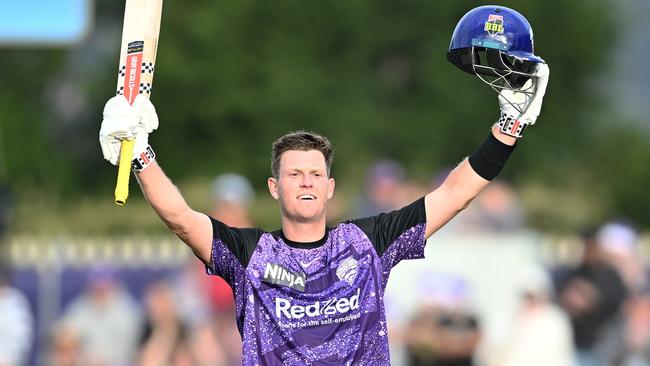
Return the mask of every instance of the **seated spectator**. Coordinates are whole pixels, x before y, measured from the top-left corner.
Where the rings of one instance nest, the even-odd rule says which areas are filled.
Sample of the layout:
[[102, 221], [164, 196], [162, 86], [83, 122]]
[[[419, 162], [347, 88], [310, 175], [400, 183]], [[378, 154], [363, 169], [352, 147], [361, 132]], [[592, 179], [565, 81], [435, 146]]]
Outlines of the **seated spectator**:
[[621, 277], [614, 267], [606, 261], [602, 248], [597, 242], [595, 232], [590, 230], [583, 234], [584, 251], [580, 263], [559, 280], [557, 295], [559, 303], [569, 315], [572, 325], [577, 356], [577, 366], [584, 366], [601, 365], [593, 348], [602, 336], [606, 325], [614, 321], [627, 297], [627, 289]]
[[404, 195], [405, 172], [403, 168], [398, 162], [391, 160], [381, 160], [374, 163], [368, 170], [366, 174], [364, 190], [359, 200], [353, 209], [353, 216], [358, 217], [364, 217], [394, 210], [411, 202], [405, 202]]
[[114, 269], [108, 266], [102, 265], [91, 268], [86, 291], [78, 296], [65, 310], [62, 320], [62, 325], [78, 336], [81, 342], [82, 353], [84, 354], [89, 365], [128, 365], [134, 357], [137, 345], [138, 333], [141, 326], [142, 317], [139, 306], [129, 293], [118, 282]]
[[91, 364], [85, 359], [82, 349], [81, 342], [78, 334], [75, 333], [70, 327], [66, 327], [62, 322], [52, 328], [51, 338], [46, 357], [46, 364], [52, 366], [83, 366]]
[[647, 291], [643, 293], [636, 293], [626, 302], [622, 316], [620, 320], [611, 324], [597, 345], [596, 352], [606, 365], [625, 366], [646, 366], [650, 365], [650, 292]]
[[623, 280], [627, 288], [630, 293], [643, 292], [647, 284], [647, 276], [638, 249], [638, 244], [639, 236], [635, 229], [629, 225], [621, 222], [611, 222], [602, 226], [598, 231], [596, 235], [596, 240], [601, 249], [604, 260], [616, 269]]
[[183, 323], [175, 303], [172, 290], [167, 284], [160, 282], [151, 285], [146, 292], [144, 302], [147, 316], [141, 336], [141, 348], [137, 358], [139, 366], [186, 365], [194, 365], [194, 359], [188, 344], [188, 329]]
[[432, 306], [427, 306], [421, 308], [416, 314], [405, 333], [405, 343], [409, 365], [416, 366], [473, 366], [473, 357], [479, 341], [479, 326], [478, 319], [472, 314], [460, 309], [439, 308]]
[[465, 232], [480, 232], [511, 233], [525, 228], [525, 220], [524, 213], [516, 193], [510, 185], [502, 181], [496, 180], [484, 189], [470, 206], [455, 219], [454, 225], [457, 230]]
[[[212, 187], [212, 196], [213, 204], [210, 215], [216, 219], [221, 221], [227, 225], [233, 227], [244, 228], [254, 226], [250, 214], [250, 209], [255, 197], [252, 186], [246, 178], [238, 174], [232, 173], [227, 173], [218, 176], [213, 180]], [[198, 279], [209, 296], [210, 303], [215, 313], [224, 313], [231, 318], [234, 311], [234, 302], [232, 291], [227, 283], [219, 277], [213, 276], [204, 276], [205, 272], [204, 266], [198, 259], [194, 262], [201, 268], [202, 274]]]
[[412, 366], [473, 366], [473, 358], [478, 345], [480, 334], [479, 322], [472, 309], [469, 286], [463, 278], [452, 275], [440, 273], [428, 279], [420, 282], [419, 291], [422, 295], [419, 306], [403, 332], [402, 339], [405, 350], [407, 363]]
[[570, 322], [563, 310], [552, 302], [552, 293], [550, 277], [541, 267], [528, 267], [517, 274], [520, 280], [519, 287], [521, 295], [521, 302], [502, 343], [484, 350], [482, 354], [483, 365], [490, 366], [545, 366], [549, 365], [558, 366], [574, 366], [574, 349]]
[[33, 341], [33, 319], [30, 305], [26, 297], [18, 290], [10, 285], [9, 280], [9, 266], [0, 262], [0, 366], [5, 366], [22, 365], [26, 363]]
[[212, 199], [213, 203], [210, 215], [230, 226], [239, 228], [252, 227], [253, 223], [250, 214], [251, 207], [255, 198], [255, 194], [252, 186], [246, 178], [238, 174], [232, 173], [227, 173], [217, 176], [212, 183]]

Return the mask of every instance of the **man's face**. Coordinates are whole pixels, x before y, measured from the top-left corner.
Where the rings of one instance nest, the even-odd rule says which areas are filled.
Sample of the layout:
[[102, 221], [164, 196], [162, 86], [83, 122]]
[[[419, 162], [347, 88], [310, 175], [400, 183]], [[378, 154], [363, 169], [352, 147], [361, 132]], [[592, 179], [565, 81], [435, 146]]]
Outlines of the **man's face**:
[[269, 178], [268, 184], [271, 195], [279, 201], [283, 216], [293, 221], [302, 222], [314, 222], [325, 218], [327, 201], [333, 197], [335, 183], [333, 178], [328, 178], [325, 159], [322, 153], [316, 150], [303, 151], [295, 150], [290, 150], [283, 153], [280, 158], [279, 178]]

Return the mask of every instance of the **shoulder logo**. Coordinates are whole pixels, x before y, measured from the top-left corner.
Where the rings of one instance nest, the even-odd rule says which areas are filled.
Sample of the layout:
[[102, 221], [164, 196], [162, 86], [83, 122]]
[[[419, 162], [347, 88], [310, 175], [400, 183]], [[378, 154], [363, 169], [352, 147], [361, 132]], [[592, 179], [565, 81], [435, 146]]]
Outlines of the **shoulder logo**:
[[358, 265], [356, 260], [352, 257], [348, 257], [340, 263], [336, 271], [336, 275], [338, 276], [339, 280], [346, 281], [351, 286], [356, 277]]
[[306, 276], [305, 274], [292, 271], [278, 264], [268, 262], [266, 265], [263, 278], [262, 280], [267, 283], [291, 288], [303, 292], [305, 291]]
[[493, 14], [489, 14], [488, 20], [485, 23], [484, 30], [488, 33], [490, 37], [494, 37], [498, 34], [504, 34], [503, 16]]

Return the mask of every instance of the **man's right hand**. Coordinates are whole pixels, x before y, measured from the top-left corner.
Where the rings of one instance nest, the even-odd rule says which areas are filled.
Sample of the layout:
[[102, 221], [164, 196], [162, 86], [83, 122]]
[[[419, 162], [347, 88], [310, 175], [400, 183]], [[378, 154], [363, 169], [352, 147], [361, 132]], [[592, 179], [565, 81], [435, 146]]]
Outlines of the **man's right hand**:
[[114, 165], [118, 165], [120, 154], [121, 141], [126, 140], [135, 139], [133, 156], [138, 156], [146, 150], [148, 146], [148, 134], [158, 128], [159, 123], [155, 108], [148, 98], [142, 95], [138, 95], [131, 106], [123, 95], [118, 95], [108, 100], [104, 108], [103, 119], [99, 135], [99, 139], [104, 158]]

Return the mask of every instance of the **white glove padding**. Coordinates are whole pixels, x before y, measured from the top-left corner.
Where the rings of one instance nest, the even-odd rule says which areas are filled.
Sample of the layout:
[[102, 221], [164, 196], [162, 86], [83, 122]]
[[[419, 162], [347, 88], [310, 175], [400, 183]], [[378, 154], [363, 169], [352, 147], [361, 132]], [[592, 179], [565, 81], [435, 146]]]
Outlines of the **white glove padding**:
[[502, 132], [515, 137], [521, 137], [525, 128], [530, 125], [534, 124], [540, 113], [543, 99], [547, 85], [550, 72], [548, 65], [544, 63], [539, 63], [534, 74], [537, 80], [533, 86], [533, 79], [528, 79], [522, 88], [517, 90], [509, 89], [503, 89], [499, 94], [499, 102], [501, 113], [498, 124]]
[[123, 95], [121, 95], [109, 99], [104, 108], [103, 115], [103, 119], [100, 131], [99, 138], [104, 158], [116, 166], [119, 161], [121, 142], [125, 140], [135, 139], [133, 155], [136, 156], [145, 151], [148, 145], [148, 134], [158, 128], [159, 123], [155, 108], [148, 98], [142, 95], [138, 95], [131, 106]]

